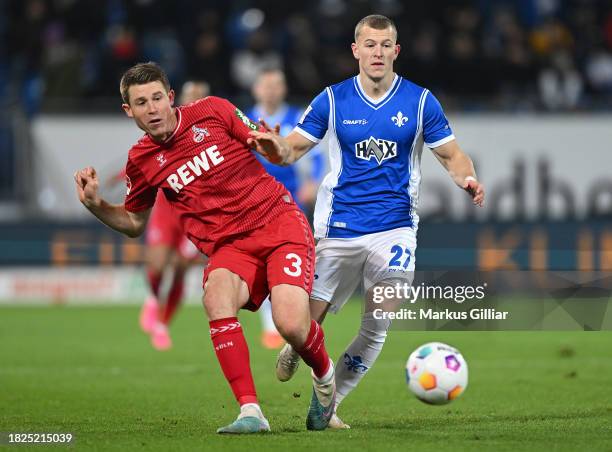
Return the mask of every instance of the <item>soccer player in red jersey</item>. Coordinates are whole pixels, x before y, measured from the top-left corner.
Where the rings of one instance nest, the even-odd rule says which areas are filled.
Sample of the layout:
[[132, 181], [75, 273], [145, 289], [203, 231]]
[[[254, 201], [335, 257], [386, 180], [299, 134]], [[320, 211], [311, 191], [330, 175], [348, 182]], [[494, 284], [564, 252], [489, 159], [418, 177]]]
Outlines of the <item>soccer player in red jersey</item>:
[[313, 392], [306, 423], [309, 430], [325, 430], [333, 412], [335, 389], [333, 364], [325, 350], [323, 329], [310, 318], [308, 300], [313, 281], [314, 243], [308, 223], [285, 188], [267, 173], [251, 152], [249, 132], [258, 128], [227, 100], [211, 96], [183, 107], [173, 107], [174, 93], [163, 70], [154, 63], [141, 63], [127, 70], [120, 83], [124, 111], [146, 133], [129, 151], [126, 167], [127, 194], [124, 204], [110, 204], [99, 196], [97, 175], [94, 168], [88, 167], [76, 172], [75, 179], [79, 199], [93, 214], [108, 226], [133, 238], [143, 233], [158, 189], [162, 190], [181, 222], [188, 237], [210, 259], [203, 278], [204, 292], [203, 303], [209, 319], [211, 337], [220, 366], [240, 406], [240, 413], [234, 422], [217, 430], [221, 433], [255, 433], [271, 429], [259, 406], [250, 367], [248, 349], [237, 314], [239, 309], [255, 310], [270, 293], [274, 321], [279, 331], [312, 369]]
[[[171, 206], [161, 191], [158, 191], [155, 203], [148, 222], [145, 235], [147, 248], [146, 267], [146, 275], [150, 290], [150, 294], [146, 299], [142, 307], [139, 320], [142, 330], [150, 335], [151, 343], [156, 350], [168, 350], [172, 345], [169, 329], [169, 325], [176, 311], [182, 300], [185, 275], [190, 265], [198, 261], [200, 254], [195, 246], [185, 235], [179, 218], [174, 213]], [[180, 98], [180, 105], [186, 105], [209, 95], [209, 87], [207, 83], [202, 81], [187, 81], [182, 86]], [[160, 288], [164, 275], [171, 273], [171, 284], [164, 297], [160, 292]], [[125, 177], [124, 171], [121, 178]]]

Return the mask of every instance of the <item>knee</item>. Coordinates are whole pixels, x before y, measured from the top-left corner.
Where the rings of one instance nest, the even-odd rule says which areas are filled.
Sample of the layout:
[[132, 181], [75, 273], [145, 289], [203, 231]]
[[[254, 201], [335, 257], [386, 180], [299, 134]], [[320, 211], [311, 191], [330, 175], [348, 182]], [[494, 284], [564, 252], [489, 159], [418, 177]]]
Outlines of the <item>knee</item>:
[[238, 311], [236, 300], [216, 284], [206, 283], [203, 299], [203, 304], [209, 320], [215, 320], [223, 318], [232, 317], [236, 316]]
[[287, 317], [275, 322], [278, 331], [281, 336], [294, 347], [296, 346], [299, 348], [305, 341], [308, 334], [308, 329], [309, 325], [307, 325], [300, 319]]

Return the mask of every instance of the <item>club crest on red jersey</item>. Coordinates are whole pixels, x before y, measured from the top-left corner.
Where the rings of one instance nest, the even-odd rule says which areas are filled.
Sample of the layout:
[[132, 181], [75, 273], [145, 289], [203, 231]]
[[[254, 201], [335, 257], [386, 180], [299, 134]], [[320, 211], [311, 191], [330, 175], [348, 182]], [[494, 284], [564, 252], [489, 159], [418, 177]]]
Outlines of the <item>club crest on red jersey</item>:
[[193, 133], [193, 138], [194, 142], [199, 143], [203, 141], [205, 137], [210, 136], [210, 134], [206, 128], [201, 128], [194, 125], [191, 129]]
[[125, 178], [126, 184], [126, 195], [129, 195], [131, 191], [132, 185], [131, 179], [126, 174]]
[[167, 161], [163, 153], [159, 153], [156, 157], [156, 159], [158, 162], [160, 167], [164, 165]]

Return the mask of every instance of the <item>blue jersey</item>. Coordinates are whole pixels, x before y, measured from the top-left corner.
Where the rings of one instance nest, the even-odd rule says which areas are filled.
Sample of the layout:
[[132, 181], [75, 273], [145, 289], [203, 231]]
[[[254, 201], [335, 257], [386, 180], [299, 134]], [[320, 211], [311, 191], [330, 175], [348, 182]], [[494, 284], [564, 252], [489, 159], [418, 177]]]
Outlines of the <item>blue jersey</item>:
[[433, 149], [455, 138], [438, 100], [427, 90], [396, 75], [390, 88], [381, 98], [374, 100], [366, 95], [357, 76], [327, 88], [312, 101], [294, 130], [314, 142], [319, 142], [328, 132], [330, 165], [331, 169], [322, 182], [317, 199], [314, 222], [316, 237], [349, 238], [402, 227], [418, 227], [417, 209], [421, 175], [420, 164], [423, 143]]
[[[274, 115], [269, 116], [256, 105], [252, 109], [247, 112], [247, 116], [255, 121], [262, 117], [271, 127], [279, 123], [281, 127], [280, 133], [284, 136], [288, 135], [293, 129], [298, 122], [304, 110], [295, 107], [283, 104]], [[255, 154], [266, 170], [271, 175], [285, 186], [297, 203], [297, 192], [300, 187], [300, 176], [296, 165], [284, 166], [279, 166], [271, 163], [257, 153]], [[317, 183], [322, 179], [324, 168], [324, 162], [321, 153], [314, 153], [311, 160], [310, 172], [310, 178]]]

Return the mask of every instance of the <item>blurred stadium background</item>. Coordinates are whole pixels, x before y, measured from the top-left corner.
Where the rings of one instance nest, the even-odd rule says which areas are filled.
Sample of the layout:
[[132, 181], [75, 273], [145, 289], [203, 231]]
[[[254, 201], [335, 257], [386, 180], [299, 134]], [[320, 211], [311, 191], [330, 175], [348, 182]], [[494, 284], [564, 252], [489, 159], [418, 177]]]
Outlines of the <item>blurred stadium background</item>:
[[[431, 89], [443, 102], [462, 147], [471, 155], [487, 188], [487, 208], [475, 211], [426, 150], [424, 155], [417, 268], [612, 270], [612, 153], [612, 3], [608, 0], [493, 0], [405, 2], [394, 0], [360, 1], [318, 0], [305, 5], [267, 1], [57, 0], [1, 1], [0, 6], [0, 294], [0, 303], [45, 302], [140, 302], [146, 291], [139, 270], [143, 257], [142, 242], [121, 237], [97, 223], [77, 201], [71, 174], [81, 166], [95, 165], [104, 181], [123, 167], [127, 150], [141, 133], [121, 112], [118, 82], [121, 72], [137, 61], [157, 60], [168, 72], [175, 88], [190, 79], [206, 80], [216, 95], [225, 96], [245, 110], [253, 104], [249, 88], [260, 69], [276, 65], [286, 70], [292, 102], [303, 106], [327, 85], [353, 75], [357, 68], [349, 49], [355, 21], [372, 11], [388, 15], [397, 22], [402, 49], [395, 71]], [[201, 272], [197, 269], [190, 274], [189, 299], [199, 298]], [[105, 188], [103, 194], [118, 202], [123, 198], [123, 187]]]

